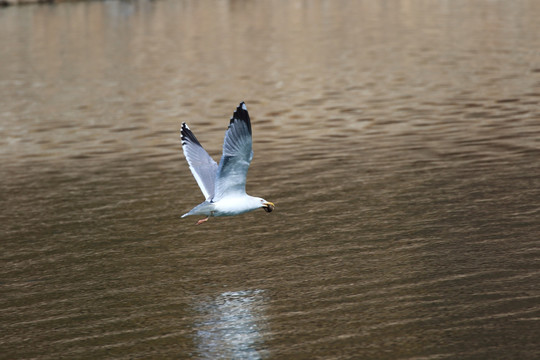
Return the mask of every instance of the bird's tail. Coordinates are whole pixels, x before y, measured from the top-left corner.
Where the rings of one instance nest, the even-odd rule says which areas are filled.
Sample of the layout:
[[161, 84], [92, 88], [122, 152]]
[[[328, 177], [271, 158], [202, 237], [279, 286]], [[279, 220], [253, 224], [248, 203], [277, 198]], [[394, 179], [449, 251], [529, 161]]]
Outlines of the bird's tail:
[[211, 214], [214, 209], [214, 205], [208, 202], [209, 201], [204, 201], [204, 202], [196, 206], [188, 212], [182, 215], [181, 218], [183, 218], [187, 216], [196, 215], [205, 215], [207, 216]]

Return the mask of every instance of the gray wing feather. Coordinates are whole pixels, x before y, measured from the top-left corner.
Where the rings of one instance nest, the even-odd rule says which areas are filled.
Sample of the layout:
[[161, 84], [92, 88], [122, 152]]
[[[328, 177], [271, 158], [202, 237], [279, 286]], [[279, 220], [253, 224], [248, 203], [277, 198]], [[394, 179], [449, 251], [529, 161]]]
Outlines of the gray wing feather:
[[218, 200], [227, 195], [236, 194], [245, 194], [246, 177], [249, 166], [253, 157], [252, 144], [252, 133], [250, 119], [246, 106], [243, 101], [237, 108], [232, 117], [227, 131], [226, 132], [223, 147], [223, 153], [218, 167], [216, 179], [214, 200]]
[[182, 148], [191, 171], [207, 201], [214, 196], [215, 182], [218, 166], [216, 162], [212, 159], [199, 142], [193, 133], [185, 123], [183, 122], [181, 132]]

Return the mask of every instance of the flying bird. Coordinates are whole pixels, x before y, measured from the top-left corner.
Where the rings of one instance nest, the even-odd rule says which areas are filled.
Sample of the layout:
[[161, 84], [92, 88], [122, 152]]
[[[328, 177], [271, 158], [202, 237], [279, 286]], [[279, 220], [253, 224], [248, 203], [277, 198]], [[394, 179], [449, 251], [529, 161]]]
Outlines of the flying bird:
[[181, 218], [192, 215], [206, 216], [206, 218], [199, 220], [196, 225], [204, 223], [211, 217], [237, 215], [262, 208], [267, 212], [273, 211], [276, 205], [262, 198], [248, 195], [245, 190], [247, 172], [253, 157], [252, 144], [252, 132], [250, 118], [245, 103], [241, 102], [232, 116], [224, 139], [222, 156], [219, 165], [214, 161], [204, 149], [186, 123], [182, 123], [181, 134], [182, 148], [190, 169], [206, 200], [186, 213]]

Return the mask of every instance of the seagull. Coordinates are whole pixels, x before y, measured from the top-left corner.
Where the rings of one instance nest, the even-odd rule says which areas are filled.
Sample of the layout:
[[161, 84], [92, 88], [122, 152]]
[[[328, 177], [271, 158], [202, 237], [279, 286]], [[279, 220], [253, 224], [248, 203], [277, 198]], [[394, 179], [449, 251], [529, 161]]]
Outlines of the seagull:
[[224, 140], [222, 157], [218, 165], [204, 149], [186, 123], [182, 123], [181, 134], [182, 148], [190, 169], [206, 200], [183, 215], [182, 218], [193, 215], [206, 216], [206, 218], [199, 220], [196, 225], [206, 222], [210, 217], [227, 216], [234, 216], [262, 208], [268, 213], [274, 210], [275, 204], [262, 198], [248, 195], [245, 190], [247, 171], [253, 157], [252, 144], [252, 132], [250, 118], [245, 103], [241, 102], [231, 118]]

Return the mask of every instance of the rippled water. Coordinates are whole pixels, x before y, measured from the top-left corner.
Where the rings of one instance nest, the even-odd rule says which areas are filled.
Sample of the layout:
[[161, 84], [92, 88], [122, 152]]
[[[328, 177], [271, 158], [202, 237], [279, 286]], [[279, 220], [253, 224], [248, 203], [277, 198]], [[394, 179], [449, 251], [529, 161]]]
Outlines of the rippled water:
[[[536, 1], [177, 1], [88, 2], [0, 8], [0, 235], [0, 353], [2, 358], [182, 358], [231, 359], [286, 358], [531, 359], [540, 357], [540, 253], [540, 3]], [[232, 218], [218, 218], [196, 228], [194, 217], [180, 220], [180, 216], [203, 199], [181, 153], [179, 127], [186, 120], [213, 157], [219, 158], [225, 127], [237, 103], [247, 102], [253, 122], [255, 156], [248, 177], [248, 192], [277, 203], [271, 215], [261, 211]]]

